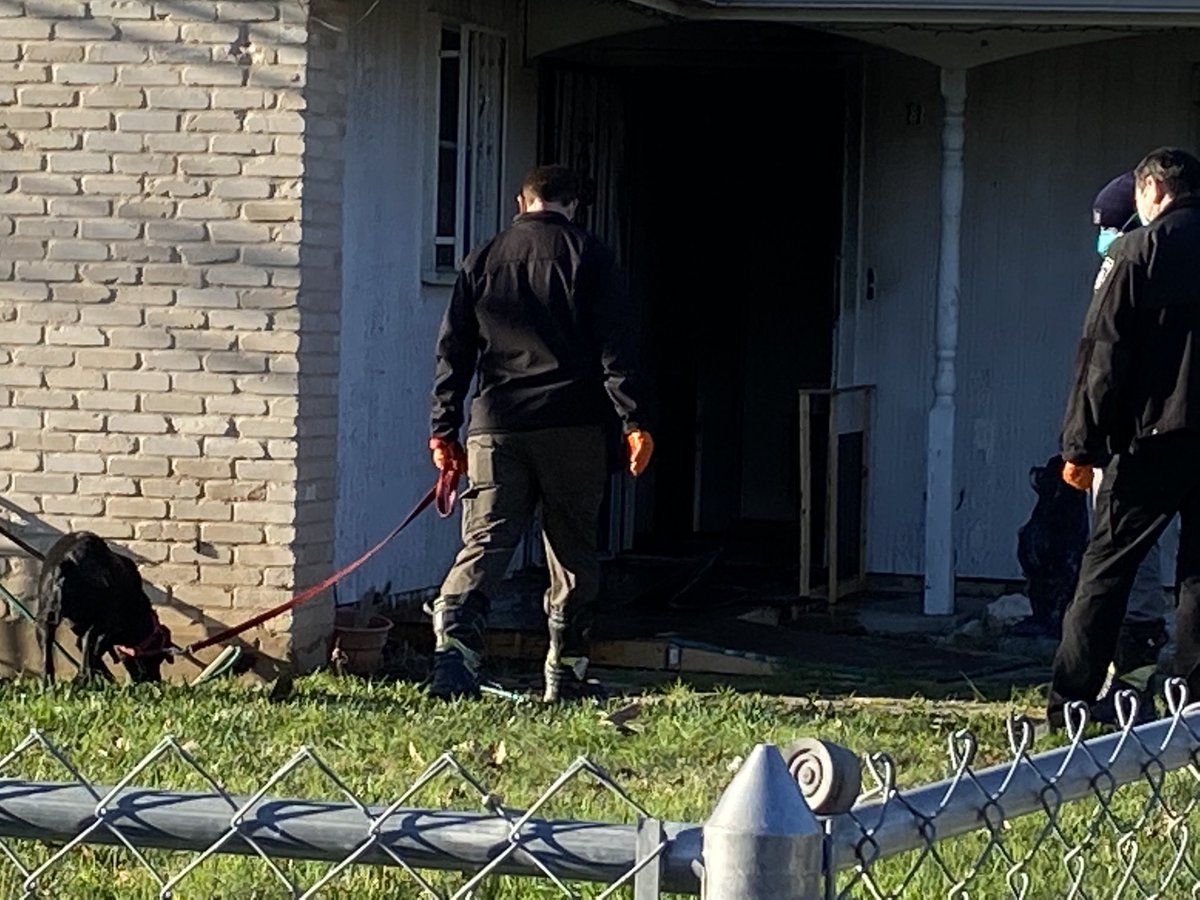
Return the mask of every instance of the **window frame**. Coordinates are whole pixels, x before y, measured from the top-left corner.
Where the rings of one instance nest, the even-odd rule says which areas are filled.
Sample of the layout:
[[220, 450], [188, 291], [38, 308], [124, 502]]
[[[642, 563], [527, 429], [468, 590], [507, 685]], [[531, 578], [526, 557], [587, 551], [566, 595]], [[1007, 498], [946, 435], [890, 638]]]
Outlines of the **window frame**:
[[[422, 279], [425, 283], [440, 285], [453, 284], [462, 261], [471, 248], [500, 230], [503, 217], [503, 181], [508, 138], [511, 55], [511, 39], [507, 32], [461, 19], [439, 16], [432, 18], [427, 36], [429, 64], [426, 68], [430, 85], [427, 122], [430, 139], [425, 141], [427, 163], [425, 183], [429, 190], [425, 217]], [[469, 234], [473, 206], [478, 195], [469, 172], [472, 141], [468, 109], [473, 73], [469, 69], [473, 35], [486, 35], [501, 41], [499, 111], [494, 139], [496, 151], [496, 183], [487, 187], [495, 192], [496, 216], [486, 227], [487, 234]], [[458, 81], [454, 216], [454, 237], [439, 233], [441, 205], [442, 95], [442, 62], [448, 52], [457, 53], [459, 77]], [[459, 33], [459, 50], [443, 51], [443, 33], [453, 29]], [[453, 245], [453, 265], [438, 265], [438, 248]]]

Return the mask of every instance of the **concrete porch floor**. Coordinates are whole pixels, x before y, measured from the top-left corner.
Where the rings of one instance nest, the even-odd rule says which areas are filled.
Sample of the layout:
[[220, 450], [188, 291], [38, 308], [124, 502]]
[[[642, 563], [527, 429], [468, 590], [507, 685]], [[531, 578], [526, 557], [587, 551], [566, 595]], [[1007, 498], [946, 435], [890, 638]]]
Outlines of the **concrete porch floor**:
[[[628, 684], [679, 679], [696, 684], [726, 683], [734, 686], [791, 694], [867, 693], [878, 696], [909, 697], [915, 694], [968, 699], [1007, 699], [1014, 690], [1045, 682], [1052, 648], [1025, 645], [1003, 649], [954, 646], [951, 635], [966, 622], [979, 617], [989, 602], [1012, 589], [1013, 585], [964, 584], [955, 616], [929, 617], [922, 614], [919, 584], [916, 579], [877, 579], [871, 591], [830, 606], [823, 601], [797, 601], [795, 569], [759, 560], [710, 553], [687, 556], [626, 554], [602, 563], [603, 584], [594, 635], [602, 641], [662, 639], [778, 663], [778, 673], [766, 679], [686, 673], [605, 670], [600, 677], [608, 683]], [[534, 569], [510, 577], [494, 600], [488, 628], [542, 636], [546, 630], [541, 601], [547, 573]], [[540, 671], [540, 660], [531, 659], [528, 666], [504, 665], [511, 683], [518, 684]], [[416, 605], [394, 611], [399, 622], [426, 621]]]

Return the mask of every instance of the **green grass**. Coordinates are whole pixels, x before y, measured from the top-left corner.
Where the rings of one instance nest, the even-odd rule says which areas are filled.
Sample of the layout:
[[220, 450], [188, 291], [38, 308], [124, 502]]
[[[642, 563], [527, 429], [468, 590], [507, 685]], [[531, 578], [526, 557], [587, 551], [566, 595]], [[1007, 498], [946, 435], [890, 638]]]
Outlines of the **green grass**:
[[[702, 692], [678, 685], [648, 693], [640, 715], [623, 731], [603, 722], [604, 715], [626, 701], [548, 708], [497, 699], [447, 705], [431, 702], [410, 684], [365, 682], [322, 675], [300, 680], [291, 699], [273, 704], [263, 691], [223, 682], [196, 688], [153, 686], [91, 690], [64, 686], [49, 694], [32, 682], [0, 683], [0, 698], [8, 712], [0, 723], [0, 751], [16, 745], [33, 726], [44, 730], [94, 784], [113, 784], [169, 733], [176, 735], [232, 793], [252, 793], [301, 745], [310, 745], [367, 803], [387, 803], [402, 793], [430, 762], [448, 749], [510, 807], [527, 807], [576, 757], [586, 754], [610, 772], [632, 797], [661, 819], [697, 822], [707, 816], [740, 759], [761, 740], [785, 744], [803, 735], [831, 739], [860, 753], [887, 750], [896, 761], [902, 788], [916, 786], [947, 775], [946, 740], [956, 729], [969, 728], [979, 737], [979, 766], [1007, 760], [1004, 718], [1010, 710], [1037, 708], [1034, 694], [1020, 694], [1005, 703], [899, 700], [871, 703], [851, 699], [787, 698], [725, 690]], [[125, 850], [91, 847], [74, 852], [44, 881], [53, 897], [156, 897], [156, 886]], [[261, 860], [221, 856], [205, 863], [181, 884], [177, 897], [286, 897]], [[608, 792], [585, 779], [570, 786], [543, 811], [549, 817], [630, 821], [629, 811]], [[419, 897], [419, 889], [398, 869], [360, 867], [343, 876], [324, 896], [366, 898]], [[1030, 898], [1065, 896], [1062, 850], [1036, 854]], [[271, 791], [274, 796], [338, 799], [337, 789], [313, 766], [306, 766]], [[452, 779], [439, 779], [412, 800], [412, 805], [478, 809], [478, 798]], [[477, 894], [488, 900], [560, 896], [549, 882], [504, 877]], [[202, 790], [204, 781], [177, 761], [163, 760], [137, 780], [143, 785]], [[67, 781], [67, 775], [49, 755], [36, 751], [13, 762], [4, 776]], [[944, 897], [954, 882], [927, 857], [903, 897]], [[1122, 864], [1114, 839], [1088, 854], [1087, 885], [1110, 883]], [[970, 892], [971, 897], [1009, 897], [1001, 859], [992, 854]], [[954, 876], [964, 873], [984, 845], [971, 838], [950, 842], [939, 851]], [[1017, 851], [1032, 846], [1044, 817], [1029, 817], [1007, 830], [1005, 843]], [[904, 880], [916, 857], [911, 856], [876, 867], [885, 894]], [[327, 868], [318, 863], [284, 863], [301, 886], [312, 884]], [[1084, 803], [1063, 819], [1072, 834], [1081, 833], [1096, 805]], [[148, 854], [163, 872], [176, 873], [190, 857], [156, 851]], [[1181, 802], [1194, 795], [1196, 782], [1186, 773], [1172, 776], [1169, 789]], [[20, 895], [16, 871], [0, 860], [0, 896]], [[1170, 836], [1163, 834], [1141, 856], [1162, 871]], [[22, 842], [13, 847], [27, 862], [45, 858], [50, 850]], [[866, 886], [846, 876], [851, 896], [873, 896]], [[1116, 805], [1129, 814], [1145, 790]], [[1184, 896], [1186, 878], [1162, 896]], [[443, 885], [461, 884], [461, 876], [436, 876]]]

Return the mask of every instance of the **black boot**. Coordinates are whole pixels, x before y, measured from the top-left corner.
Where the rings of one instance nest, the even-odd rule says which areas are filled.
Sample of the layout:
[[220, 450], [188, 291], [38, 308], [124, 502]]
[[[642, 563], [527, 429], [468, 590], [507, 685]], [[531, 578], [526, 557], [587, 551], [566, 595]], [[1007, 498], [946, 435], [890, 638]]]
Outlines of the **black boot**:
[[463, 697], [475, 699], [480, 698], [479, 673], [484, 647], [484, 637], [489, 604], [487, 598], [477, 590], [464, 595], [439, 597], [433, 605], [433, 621], [436, 643], [430, 692], [431, 696], [447, 700]]
[[575, 622], [568, 624], [562, 611], [551, 607], [547, 612], [549, 637], [549, 645], [544, 666], [545, 689], [543, 699], [548, 703], [591, 697], [604, 697], [604, 692], [598, 682], [587, 677], [589, 629], [578, 627]]
[[[1118, 712], [1118, 698], [1120, 694], [1131, 692], [1136, 696], [1137, 706], [1133, 721], [1134, 727], [1152, 722], [1157, 719], [1157, 712], [1152, 695], [1136, 686], [1119, 680], [1114, 681], [1109, 690], [1102, 698], [1090, 704], [1088, 708], [1088, 724], [1097, 726], [1107, 731], [1117, 731], [1123, 727]], [[1052, 693], [1047, 708], [1046, 719], [1035, 728], [1034, 735], [1039, 738], [1049, 734], [1066, 730], [1065, 699]], [[1122, 706], [1128, 702], [1122, 699]]]
[[1148, 667], [1157, 669], [1160, 653], [1169, 640], [1165, 621], [1161, 619], [1144, 622], [1125, 623], [1122, 625], [1113, 663], [1120, 678], [1126, 673]]
[[1169, 641], [1164, 619], [1146, 622], [1126, 623], [1122, 625], [1114, 660], [1113, 668], [1116, 673], [1113, 686], [1108, 693], [1109, 697], [1121, 688], [1137, 691], [1139, 699], [1139, 719], [1148, 714], [1151, 719], [1156, 718], [1154, 682], [1162, 649]]
[[1137, 699], [1137, 709], [1134, 718], [1134, 726], [1156, 721], [1157, 713], [1152, 692], [1140, 683], [1133, 683], [1118, 679], [1112, 683], [1108, 692], [1099, 700], [1091, 705], [1089, 711], [1089, 721], [1113, 730], [1121, 727], [1120, 717], [1118, 713], [1118, 695], [1131, 692]]

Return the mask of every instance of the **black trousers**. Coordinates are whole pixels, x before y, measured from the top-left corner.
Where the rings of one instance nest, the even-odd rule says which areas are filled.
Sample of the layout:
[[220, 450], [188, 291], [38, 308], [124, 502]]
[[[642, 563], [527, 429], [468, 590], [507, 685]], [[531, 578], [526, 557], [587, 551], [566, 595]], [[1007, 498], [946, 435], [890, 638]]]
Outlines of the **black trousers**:
[[461, 494], [463, 546], [443, 583], [435, 608], [456, 609], [475, 591], [490, 600], [507, 573], [520, 540], [530, 526], [539, 505], [549, 579], [543, 605], [553, 627], [557, 623], [565, 629], [572, 654], [581, 653], [601, 584], [597, 551], [598, 520], [608, 476], [606, 435], [600, 426], [576, 426], [527, 431], [470, 435], [467, 440], [469, 488]]
[[1107, 470], [1096, 503], [1093, 533], [1082, 563], [1079, 581], [1064, 619], [1062, 640], [1055, 656], [1048, 707], [1052, 718], [1068, 700], [1096, 701], [1115, 652], [1132, 585], [1138, 568], [1177, 512], [1181, 518], [1177, 565], [1177, 632], [1176, 673], [1188, 679], [1190, 698], [1200, 700], [1200, 473], [1200, 434], [1181, 432], [1142, 440], [1134, 451], [1118, 456]]

